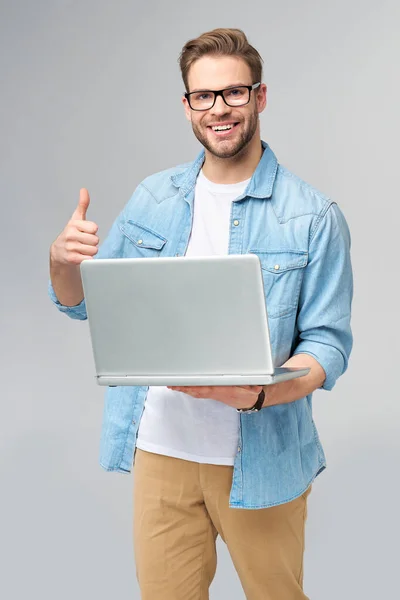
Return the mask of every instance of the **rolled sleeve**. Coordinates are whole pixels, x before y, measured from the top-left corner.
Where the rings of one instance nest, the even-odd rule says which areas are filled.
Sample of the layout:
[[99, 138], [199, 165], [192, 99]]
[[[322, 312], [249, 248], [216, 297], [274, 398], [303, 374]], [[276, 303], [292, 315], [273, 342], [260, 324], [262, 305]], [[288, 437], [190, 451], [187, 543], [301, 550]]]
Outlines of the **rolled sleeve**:
[[59, 311], [67, 314], [71, 318], [81, 320], [87, 319], [86, 303], [84, 298], [78, 305], [74, 306], [66, 306], [61, 304], [58, 299], [56, 295], [50, 279], [49, 278], [48, 285], [48, 294], [50, 298]]
[[294, 354], [304, 353], [313, 356], [324, 369], [326, 377], [321, 389], [331, 390], [338, 379], [347, 369], [353, 341], [350, 323], [353, 291], [353, 282], [350, 252], [350, 233], [343, 214], [335, 203], [331, 203], [324, 215], [320, 220], [309, 246], [309, 260], [307, 264], [300, 294], [297, 327], [299, 334]]

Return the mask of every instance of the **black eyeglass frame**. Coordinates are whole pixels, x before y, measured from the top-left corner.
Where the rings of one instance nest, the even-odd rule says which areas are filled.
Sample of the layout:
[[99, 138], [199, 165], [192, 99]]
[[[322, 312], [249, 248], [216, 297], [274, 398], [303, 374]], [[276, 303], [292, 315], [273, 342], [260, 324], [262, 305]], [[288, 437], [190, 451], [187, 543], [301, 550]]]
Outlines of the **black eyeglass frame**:
[[[185, 91], [184, 96], [187, 100], [191, 109], [195, 111], [203, 111], [210, 110], [215, 104], [217, 97], [221, 96], [225, 104], [230, 107], [236, 107], [243, 106], [247, 105], [250, 101], [251, 97], [251, 91], [257, 88], [261, 85], [261, 81], [252, 85], [247, 86], [243, 85], [230, 86], [221, 90], [198, 90], [194, 92], [186, 93]], [[237, 104], [233, 105], [228, 103], [224, 97], [223, 92], [239, 88], [246, 88], [249, 92], [249, 96], [248, 101], [243, 104]], [[213, 104], [209, 107], [204, 109], [192, 108], [190, 100], [190, 96], [194, 94], [204, 93], [205, 92], [210, 92], [214, 94], [214, 99]]]

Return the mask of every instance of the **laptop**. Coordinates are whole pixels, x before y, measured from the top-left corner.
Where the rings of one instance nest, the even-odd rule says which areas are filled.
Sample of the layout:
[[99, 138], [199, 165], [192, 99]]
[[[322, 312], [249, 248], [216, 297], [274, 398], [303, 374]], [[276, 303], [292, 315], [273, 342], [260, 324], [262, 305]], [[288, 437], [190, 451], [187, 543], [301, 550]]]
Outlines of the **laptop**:
[[260, 259], [254, 254], [220, 256], [96, 259], [82, 262], [80, 268], [86, 304], [97, 383], [104, 386], [162, 386], [267, 385], [306, 375], [310, 368], [277, 368], [273, 365]]

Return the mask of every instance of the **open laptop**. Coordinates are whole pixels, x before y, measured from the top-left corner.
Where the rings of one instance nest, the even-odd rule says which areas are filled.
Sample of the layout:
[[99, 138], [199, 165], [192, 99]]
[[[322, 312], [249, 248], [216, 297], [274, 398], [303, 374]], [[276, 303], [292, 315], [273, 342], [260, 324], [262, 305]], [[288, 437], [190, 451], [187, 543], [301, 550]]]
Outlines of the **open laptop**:
[[260, 260], [255, 254], [199, 257], [100, 259], [83, 261], [80, 268], [87, 310], [97, 381], [99, 385], [111, 386], [224, 385], [266, 385], [306, 375], [310, 368], [274, 368], [272, 358]]

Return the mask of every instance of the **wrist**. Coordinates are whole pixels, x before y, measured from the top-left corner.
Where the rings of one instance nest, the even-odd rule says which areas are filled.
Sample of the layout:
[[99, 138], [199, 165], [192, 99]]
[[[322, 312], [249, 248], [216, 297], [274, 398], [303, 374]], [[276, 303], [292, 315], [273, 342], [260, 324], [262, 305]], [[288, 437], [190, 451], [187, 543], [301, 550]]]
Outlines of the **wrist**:
[[278, 398], [279, 386], [282, 386], [282, 382], [278, 384], [272, 384], [264, 386], [263, 388], [265, 392], [265, 397], [263, 405], [263, 408], [274, 405], [278, 403]]
[[240, 408], [236, 409], [239, 413], [255, 412], [259, 411], [263, 406], [265, 401], [265, 392], [264, 387], [259, 394], [257, 399], [253, 406], [244, 409], [240, 409]]

